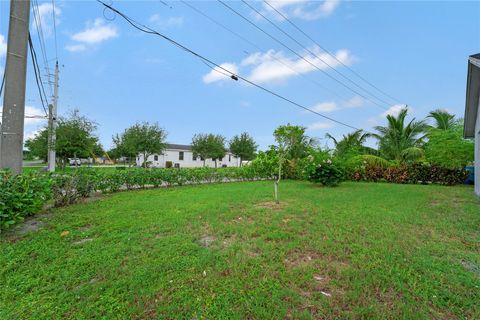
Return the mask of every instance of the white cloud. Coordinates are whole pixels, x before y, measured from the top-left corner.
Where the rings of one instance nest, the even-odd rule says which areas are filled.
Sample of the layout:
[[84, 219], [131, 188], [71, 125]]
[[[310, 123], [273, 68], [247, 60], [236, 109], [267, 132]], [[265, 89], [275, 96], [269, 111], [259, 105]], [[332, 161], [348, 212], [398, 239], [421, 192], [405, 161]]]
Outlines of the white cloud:
[[[26, 107], [25, 105], [25, 116], [24, 125], [26, 126], [30, 126], [35, 124], [44, 123], [48, 120], [45, 117], [45, 113], [42, 109], [27, 105]], [[3, 106], [0, 106], [0, 113], [3, 112]]]
[[307, 126], [307, 129], [312, 131], [326, 129], [334, 127], [334, 124], [331, 122], [316, 122]]
[[34, 138], [43, 130], [41, 129], [36, 129], [29, 131], [25, 131], [24, 136], [24, 143], [27, 140]]
[[82, 44], [75, 44], [73, 45], [69, 45], [65, 46], [65, 48], [67, 51], [74, 52], [82, 51], [86, 49], [86, 46]]
[[333, 102], [327, 102], [319, 103], [312, 107], [311, 109], [317, 112], [331, 112], [339, 109], [336, 103], [332, 101]]
[[[406, 108], [406, 105], [402, 104], [398, 104], [391, 106], [389, 109], [382, 113], [381, 117], [385, 117], [388, 115], [397, 116], [400, 112], [402, 109]], [[408, 107], [407, 107], [409, 111], [412, 111], [412, 109]]]
[[358, 96], [355, 96], [350, 99], [344, 102], [343, 105], [347, 108], [357, 108], [362, 107], [365, 103], [364, 99], [362, 97]]
[[257, 52], [249, 56], [242, 61], [242, 66], [254, 66], [248, 77], [251, 81], [261, 83], [272, 82], [281, 82], [299, 74], [305, 74], [314, 71], [327, 69], [330, 66], [335, 68], [341, 65], [340, 61], [346, 65], [351, 65], [353, 58], [348, 50], [340, 50], [335, 53], [335, 58], [326, 53], [322, 53], [318, 47], [313, 47], [308, 49], [316, 55], [313, 55], [308, 52], [302, 53], [302, 58], [288, 57], [281, 51], [276, 51], [272, 49], [264, 53]]
[[[230, 75], [225, 74], [223, 74], [227, 72], [218, 67], [216, 67], [207, 74], [202, 77], [203, 82], [207, 84], [223, 80], [230, 79]], [[224, 63], [220, 65], [220, 66], [225, 69], [234, 74], [238, 74], [238, 66], [233, 63]]]
[[[265, 83], [284, 83], [288, 78], [312, 72], [329, 68], [334, 68], [342, 66], [342, 63], [346, 65], [351, 65], [355, 59], [348, 50], [343, 49], [336, 52], [334, 57], [326, 53], [321, 52], [320, 48], [315, 46], [309, 49], [312, 53], [306, 51], [301, 53], [301, 57], [291, 57], [287, 56], [281, 51], [275, 51], [273, 48], [265, 52], [259, 52], [253, 53], [242, 60], [238, 66], [232, 63], [224, 63], [234, 69], [231, 71], [238, 75], [239, 68], [241, 67], [249, 80], [260, 84]], [[219, 75], [213, 75], [211, 72], [203, 77], [205, 83], [209, 83], [220, 80], [225, 80], [229, 78]]]
[[[46, 2], [38, 6], [38, 13], [37, 18], [42, 29], [44, 36], [51, 36], [53, 29], [53, 13], [55, 10], [55, 23], [58, 25], [60, 21], [59, 17], [61, 13], [61, 9], [57, 6], [54, 7], [52, 3]], [[31, 20], [32, 20], [31, 26], [31, 30], [37, 30], [37, 21], [35, 18], [35, 14], [32, 14]]]
[[312, 8], [312, 5], [308, 4], [296, 7], [293, 11], [294, 16], [306, 20], [315, 20], [326, 17], [332, 14], [341, 1], [337, 0], [326, 0], [319, 4], [316, 4], [317, 8]]
[[163, 18], [158, 14], [153, 14], [149, 19], [150, 22], [158, 26], [159, 27], [164, 29], [176, 27], [180, 27], [183, 25], [184, 17], [182, 16], [175, 17]]
[[98, 18], [93, 22], [87, 22], [87, 26], [85, 30], [72, 35], [72, 40], [86, 44], [96, 44], [105, 41], [109, 39], [118, 37], [118, 31], [116, 27], [112, 24], [106, 24], [103, 19]]
[[[340, 2], [339, 0], [310, 1], [306, 0], [284, 0], [280, 1], [269, 1], [269, 4], [282, 13], [285, 17], [294, 17], [305, 20], [315, 20], [327, 17], [333, 13], [335, 9], [339, 6]], [[278, 14], [268, 5], [264, 3], [263, 7], [262, 14], [270, 16], [280, 21], [284, 19]], [[262, 17], [257, 15], [259, 19]]]
[[4, 35], [0, 34], [0, 58], [2, 58], [6, 55], [7, 47], [7, 43], [6, 43]]

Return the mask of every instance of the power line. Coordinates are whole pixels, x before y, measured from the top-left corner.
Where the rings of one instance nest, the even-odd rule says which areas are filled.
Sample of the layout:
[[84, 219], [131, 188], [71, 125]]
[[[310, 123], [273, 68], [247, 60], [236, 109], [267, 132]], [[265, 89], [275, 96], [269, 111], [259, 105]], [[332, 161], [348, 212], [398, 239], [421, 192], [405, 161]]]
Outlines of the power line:
[[273, 6], [267, 1], [263, 0], [264, 4], [265, 3], [276, 12], [285, 20], [297, 30], [310, 40], [325, 52], [335, 59], [335, 60], [341, 64], [360, 79], [362, 80], [380, 93], [394, 101], [394, 102], [399, 103], [399, 100], [395, 98], [388, 94], [362, 76], [352, 68], [339, 59], [325, 48], [322, 46], [314, 39], [304, 31], [279, 10]]
[[288, 33], [266, 16], [248, 3], [246, 0], [241, 0], [244, 4], [261, 16], [273, 26], [283, 34], [285, 35], [306, 51], [321, 61], [329, 68], [346, 80], [350, 83], [379, 101], [387, 105], [391, 104], [390, 103], [378, 97], [370, 92], [342, 73], [330, 64], [324, 59], [309, 49]]
[[[239, 12], [221, 0], [216, 0], [225, 6], [228, 9], [250, 24], [273, 40], [281, 45], [304, 61], [330, 78], [344, 87], [348, 89], [359, 96], [373, 103], [379, 107], [386, 110], [384, 106], [373, 100], [372, 100], [356, 90], [339, 80], [320, 68], [309, 60], [299, 54], [294, 50], [284, 43], [260, 27], [251, 21]], [[263, 16], [262, 14], [252, 7], [252, 9], [256, 11], [259, 14]]]
[[52, 14], [53, 20], [54, 34], [55, 48], [55, 52], [56, 60], [58, 63], [58, 53], [57, 38], [56, 21], [56, 9], [55, 2], [56, 1], [52, 0]]
[[[40, 46], [40, 50], [42, 54], [43, 61], [45, 70], [47, 75], [47, 80], [50, 75], [50, 70], [48, 62], [47, 53], [44, 34], [42, 25], [41, 16], [38, 7], [38, 2], [37, 0], [33, 0], [32, 3], [32, 9], [34, 16], [35, 26], [37, 31], [37, 35], [39, 40]], [[52, 97], [53, 93], [52, 87], [49, 80], [49, 88], [50, 94]]]
[[[46, 115], [48, 115], [48, 112], [45, 105], [45, 102], [49, 103], [48, 102], [44, 87], [40, 77], [40, 72], [39, 68], [36, 54], [31, 37], [29, 32], [28, 38], [30, 51], [31, 52], [33, 68], [34, 69], [35, 79], [37, 86], [42, 106]], [[44, 102], [44, 98], [45, 96], [45, 100]], [[43, 92], [43, 97], [42, 95]]]
[[[227, 31], [231, 33], [240, 39], [246, 42], [258, 50], [265, 51], [265, 50], [254, 43], [233, 30], [222, 23], [216, 20], [191, 4], [183, 0], [179, 0], [181, 2], [209, 20]], [[314, 79], [296, 70], [285, 62], [278, 58], [273, 55], [271, 58], [284, 66], [289, 69], [296, 74], [300, 76], [321, 88], [344, 100], [348, 100], [349, 98], [341, 95], [327, 87], [322, 84]]]
[[132, 26], [142, 32], [149, 34], [156, 35], [160, 37], [181, 49], [204, 61], [229, 74], [230, 74], [232, 79], [237, 80], [239, 79], [268, 93], [275, 96], [280, 99], [300, 108], [336, 123], [355, 130], [360, 130], [353, 126], [322, 114], [300, 104], [273, 91], [253, 82], [242, 76], [234, 73], [209, 59], [183, 45], [169, 37], [157, 31], [137, 22], [113, 7], [99, 0], [97, 1], [120, 16]]

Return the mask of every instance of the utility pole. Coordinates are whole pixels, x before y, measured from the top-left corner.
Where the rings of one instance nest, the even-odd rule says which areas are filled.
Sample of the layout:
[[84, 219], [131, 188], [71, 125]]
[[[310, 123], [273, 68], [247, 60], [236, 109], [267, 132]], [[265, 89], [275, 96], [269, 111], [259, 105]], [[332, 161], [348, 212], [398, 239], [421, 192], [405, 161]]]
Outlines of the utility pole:
[[55, 148], [56, 138], [56, 124], [57, 118], [58, 96], [58, 75], [59, 71], [58, 64], [58, 60], [56, 63], [55, 71], [54, 90], [53, 105], [49, 105], [49, 121], [48, 125], [49, 129], [48, 150], [48, 171], [53, 172], [55, 171], [56, 161], [56, 152]]
[[27, 64], [27, 55], [29, 28], [30, 0], [11, 0], [10, 7], [9, 27], [6, 59], [4, 97], [2, 119], [2, 123], [0, 135], [0, 168], [7, 168], [11, 169], [13, 173], [17, 174], [21, 173], [23, 157], [23, 140], [25, 105], [26, 78]]

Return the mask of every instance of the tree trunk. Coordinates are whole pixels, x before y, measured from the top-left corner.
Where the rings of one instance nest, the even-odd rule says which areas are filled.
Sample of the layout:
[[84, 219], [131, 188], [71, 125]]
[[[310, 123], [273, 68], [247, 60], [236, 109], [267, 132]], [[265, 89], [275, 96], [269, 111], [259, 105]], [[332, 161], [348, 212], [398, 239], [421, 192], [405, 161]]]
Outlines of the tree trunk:
[[143, 155], [143, 161], [144, 159], [143, 166], [145, 170], [147, 166], [146, 152], [144, 152]]
[[205, 167], [206, 163], [206, 159], [204, 157], [203, 163], [203, 167]]
[[217, 159], [215, 159], [215, 168], [217, 168]]
[[279, 160], [279, 164], [278, 177], [276, 181], [274, 181], [274, 195], [275, 201], [277, 204], [279, 203], [278, 192], [279, 183], [281, 179], [281, 172], [283, 161], [283, 160], [280, 156]]
[[239, 167], [242, 167], [242, 159], [243, 158], [239, 157], [240, 162]]

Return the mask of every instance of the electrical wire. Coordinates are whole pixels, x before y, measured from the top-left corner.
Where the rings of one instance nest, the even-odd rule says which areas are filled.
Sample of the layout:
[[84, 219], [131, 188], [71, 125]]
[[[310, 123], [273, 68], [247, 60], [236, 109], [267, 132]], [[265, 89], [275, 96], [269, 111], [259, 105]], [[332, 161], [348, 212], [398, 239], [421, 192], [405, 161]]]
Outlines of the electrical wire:
[[[254, 43], [220, 22], [216, 20], [191, 4], [183, 0], [179, 0], [184, 4], [192, 9], [212, 22], [226, 30], [245, 42], [249, 44], [255, 48], [260, 51], [266, 51]], [[314, 79], [296, 70], [286, 63], [273, 55], [271, 58], [284, 66], [293, 72], [297, 75], [305, 79], [324, 90], [334, 95], [339, 98], [344, 100], [348, 100], [349, 98], [340, 94], [335, 91], [330, 89]]]
[[56, 20], [56, 9], [55, 2], [56, 1], [52, 0], [52, 12], [53, 22], [54, 32], [55, 50], [56, 61], [58, 64], [58, 54], [57, 37]]
[[234, 73], [187, 47], [171, 38], [132, 19], [112, 6], [108, 5], [100, 0], [96, 0], [100, 3], [120, 16], [132, 26], [138, 30], [145, 33], [159, 36], [160, 37], [186, 52], [202, 60], [231, 75], [231, 79], [237, 80], [239, 79], [268, 93], [275, 96], [280, 99], [300, 108], [326, 119], [341, 125], [356, 130], [360, 129], [346, 123], [327, 116], [313, 110], [300, 104], [271, 90], [253, 82], [242, 76]]
[[[375, 101], [369, 98], [364, 95], [331, 75], [301, 55], [284, 43], [263, 29], [236, 10], [221, 0], [216, 0], [225, 6], [228, 9], [247, 22], [266, 35], [279, 44], [284, 47], [298, 57], [303, 60], [316, 69], [324, 74], [328, 77], [359, 96], [371, 102], [381, 108], [386, 110], [389, 109]], [[262, 14], [257, 11], [260, 15]]]
[[[46, 74], [47, 74], [47, 79], [51, 76], [50, 68], [48, 63], [47, 52], [45, 43], [45, 39], [42, 25], [41, 16], [39, 10], [38, 0], [32, 0], [32, 9], [34, 17], [35, 25], [40, 45], [40, 49]], [[53, 92], [52, 83], [48, 80], [50, 95], [53, 96]]]
[[344, 79], [369, 95], [375, 99], [387, 105], [391, 105], [391, 103], [386, 101], [374, 94], [343, 74], [324, 59], [314, 52], [305, 46], [300, 42], [279, 26], [274, 22], [248, 3], [246, 0], [241, 0], [244, 4], [261, 16], [273, 26], [283, 34], [285, 35], [306, 51], [318, 59], [323, 63], [329, 68]]
[[[33, 67], [35, 76], [35, 79], [37, 86], [42, 106], [46, 115], [48, 116], [48, 112], [45, 105], [48, 101], [43, 84], [40, 77], [40, 72], [39, 68], [36, 54], [31, 37], [29, 32], [28, 42], [29, 40], [29, 46], [31, 54]], [[45, 96], [45, 101], [44, 99]]]
[[286, 21], [307, 38], [332, 57], [360, 79], [362, 80], [380, 93], [389, 98], [394, 102], [399, 103], [399, 100], [382, 90], [377, 86], [372, 83], [365, 78], [338, 58], [333, 54], [326, 49], [308, 34], [304, 31], [296, 24], [292, 21], [284, 14], [279, 10], [273, 6], [268, 2], [268, 1], [264, 0], [262, 1], [266, 4], [276, 12]]

